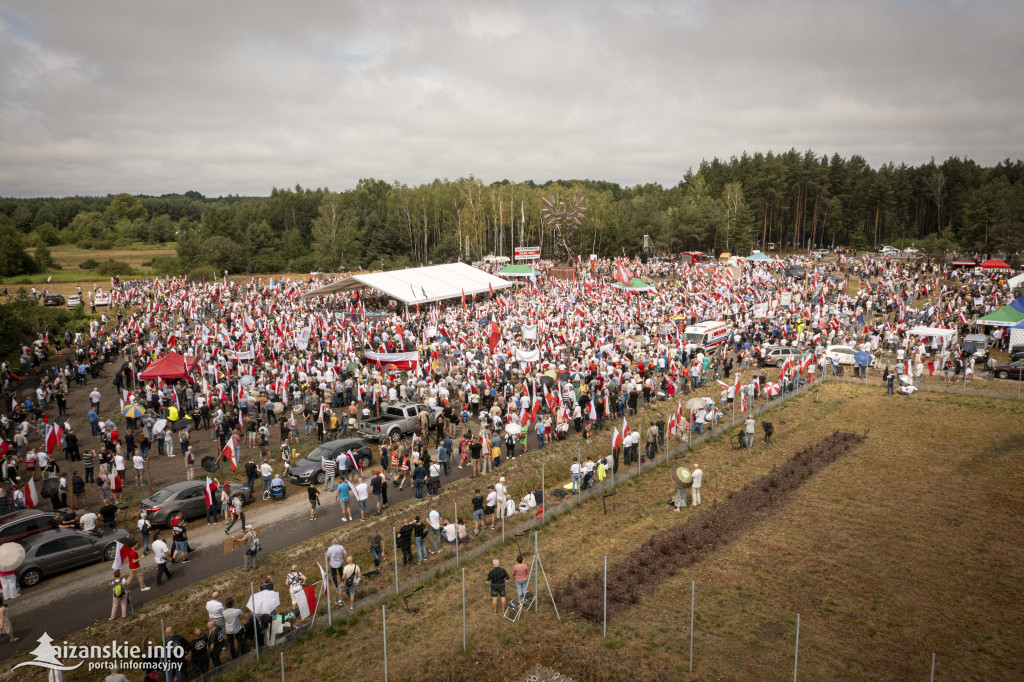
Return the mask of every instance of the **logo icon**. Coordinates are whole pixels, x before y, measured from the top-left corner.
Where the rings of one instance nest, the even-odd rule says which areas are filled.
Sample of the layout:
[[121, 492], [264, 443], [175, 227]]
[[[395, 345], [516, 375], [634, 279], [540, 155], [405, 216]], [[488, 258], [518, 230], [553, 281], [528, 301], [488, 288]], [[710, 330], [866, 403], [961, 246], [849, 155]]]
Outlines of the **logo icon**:
[[25, 666], [33, 666], [40, 667], [52, 670], [67, 671], [75, 670], [85, 662], [81, 660], [76, 666], [64, 666], [57, 657], [58, 649], [51, 644], [52, 640], [45, 631], [38, 640], [39, 646], [29, 653], [34, 656], [37, 660], [22, 662], [11, 669], [16, 669]]

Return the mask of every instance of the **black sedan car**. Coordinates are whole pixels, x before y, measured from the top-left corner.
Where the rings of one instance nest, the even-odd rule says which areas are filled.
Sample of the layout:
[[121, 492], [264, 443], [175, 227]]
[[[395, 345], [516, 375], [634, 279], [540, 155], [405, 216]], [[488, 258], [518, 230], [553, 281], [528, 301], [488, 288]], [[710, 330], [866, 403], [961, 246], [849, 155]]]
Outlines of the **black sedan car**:
[[128, 544], [132, 539], [132, 534], [127, 529], [106, 529], [102, 532], [93, 533], [69, 529], [54, 529], [35, 534], [19, 541], [25, 551], [25, 559], [15, 572], [16, 578], [24, 587], [34, 586], [44, 577], [53, 575], [82, 566], [103, 561], [114, 561], [117, 542]]
[[61, 306], [65, 305], [65, 298], [61, 294], [55, 293], [49, 293], [44, 296], [43, 301], [43, 305], [48, 307]]
[[[186, 520], [206, 515], [205, 480], [194, 480], [172, 484], [158, 491], [140, 503], [140, 510], [147, 512], [147, 518], [153, 526], [169, 525], [171, 517], [180, 513]], [[241, 493], [245, 504], [252, 501], [252, 491], [245, 485], [234, 482], [228, 482], [232, 495]], [[219, 509], [219, 502], [215, 500], [215, 506]]]
[[1001, 379], [1013, 379], [1020, 380], [1024, 379], [1024, 358], [1007, 364], [1000, 364], [995, 366], [994, 371], [994, 377]]
[[[288, 469], [288, 477], [291, 482], [301, 485], [306, 485], [310, 483], [323, 484], [325, 477], [322, 467], [322, 459], [336, 459], [341, 455], [351, 450], [360, 467], [365, 470], [371, 465], [371, 450], [365, 441], [359, 438], [344, 438], [325, 443], [317, 447], [306, 457], [291, 464]], [[346, 469], [353, 469], [350, 461]]]

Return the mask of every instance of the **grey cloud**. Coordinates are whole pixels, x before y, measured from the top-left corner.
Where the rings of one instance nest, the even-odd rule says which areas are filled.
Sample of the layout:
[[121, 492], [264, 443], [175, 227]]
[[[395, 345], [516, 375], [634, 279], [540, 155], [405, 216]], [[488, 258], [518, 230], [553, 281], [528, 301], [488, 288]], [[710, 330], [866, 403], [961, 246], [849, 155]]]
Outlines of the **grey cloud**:
[[1022, 155], [1022, 4], [1008, 3], [866, 2], [772, 2], [617, 3], [604, 1], [551, 3], [240, 3], [20, 2], [0, 10], [0, 176], [0, 193], [14, 195], [201, 190], [205, 193], [267, 194], [271, 186], [328, 186], [341, 190], [368, 176], [411, 183], [471, 174], [486, 180], [573, 177], [673, 184], [702, 159], [772, 149], [863, 155], [873, 164], [967, 155], [985, 164]]

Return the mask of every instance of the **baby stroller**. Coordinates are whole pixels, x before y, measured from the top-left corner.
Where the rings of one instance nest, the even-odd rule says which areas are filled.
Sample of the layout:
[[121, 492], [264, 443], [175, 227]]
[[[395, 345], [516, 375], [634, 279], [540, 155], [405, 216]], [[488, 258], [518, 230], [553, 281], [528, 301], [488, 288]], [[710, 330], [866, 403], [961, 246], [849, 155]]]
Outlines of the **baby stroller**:
[[286, 488], [284, 484], [273, 485], [273, 483], [270, 488], [270, 500], [275, 501], [284, 500], [286, 496]]
[[764, 441], [763, 441], [765, 445], [771, 445], [771, 438], [774, 432], [774, 428], [772, 422], [762, 422], [762, 426], [765, 434]]

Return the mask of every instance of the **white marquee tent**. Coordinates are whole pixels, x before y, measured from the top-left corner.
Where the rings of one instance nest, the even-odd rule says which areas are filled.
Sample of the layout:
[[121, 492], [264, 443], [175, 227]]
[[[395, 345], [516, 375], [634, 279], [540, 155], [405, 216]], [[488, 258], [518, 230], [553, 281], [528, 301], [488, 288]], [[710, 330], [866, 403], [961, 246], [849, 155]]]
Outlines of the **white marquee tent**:
[[510, 287], [512, 283], [464, 263], [452, 263], [440, 265], [381, 272], [356, 274], [306, 293], [304, 297], [319, 296], [341, 292], [348, 292], [371, 288], [407, 305], [424, 304], [450, 299], [496, 291]]
[[951, 329], [935, 327], [916, 326], [908, 331], [910, 335], [937, 339], [943, 349], [950, 345], [956, 345], [957, 333], [955, 329]]

